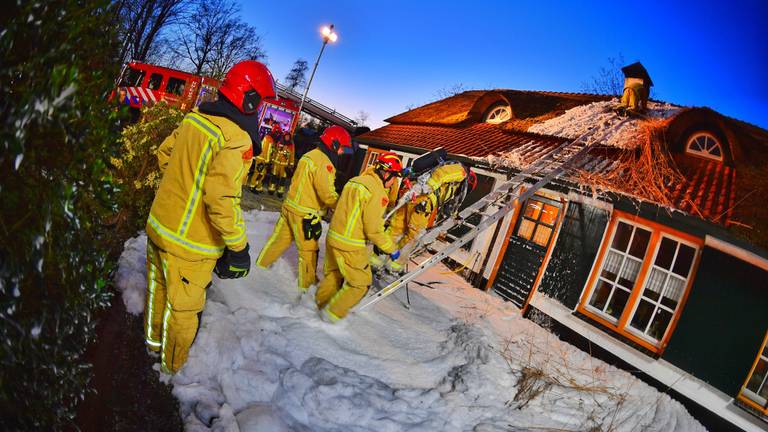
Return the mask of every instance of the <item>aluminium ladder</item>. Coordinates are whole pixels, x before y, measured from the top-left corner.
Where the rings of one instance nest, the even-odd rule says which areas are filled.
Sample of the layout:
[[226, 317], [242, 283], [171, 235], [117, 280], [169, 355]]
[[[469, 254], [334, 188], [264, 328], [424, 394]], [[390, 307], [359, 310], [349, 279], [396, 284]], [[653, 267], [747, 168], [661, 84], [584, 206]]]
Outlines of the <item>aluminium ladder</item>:
[[[444, 235], [452, 242], [415, 266], [415, 268], [391, 282], [379, 291], [368, 295], [354, 308], [352, 312], [359, 312], [379, 302], [399, 289], [473, 239], [481, 232], [495, 224], [515, 208], [515, 202], [524, 202], [538, 190], [571, 168], [605, 137], [626, 122], [628, 118], [611, 117], [600, 125], [608, 127], [596, 137], [589, 137], [595, 133], [593, 128], [580, 136], [555, 147], [487, 195], [463, 210], [455, 217], [447, 219], [427, 232], [419, 238], [414, 252], [435, 241], [439, 237]], [[536, 183], [521, 193], [520, 187], [529, 177], [540, 177]], [[470, 229], [459, 237], [449, 234], [448, 230], [460, 226]], [[468, 217], [475, 214], [480, 214], [485, 217], [477, 224], [470, 223]], [[617, 119], [619, 121], [609, 126], [609, 122]], [[496, 211], [489, 212], [489, 208]]]

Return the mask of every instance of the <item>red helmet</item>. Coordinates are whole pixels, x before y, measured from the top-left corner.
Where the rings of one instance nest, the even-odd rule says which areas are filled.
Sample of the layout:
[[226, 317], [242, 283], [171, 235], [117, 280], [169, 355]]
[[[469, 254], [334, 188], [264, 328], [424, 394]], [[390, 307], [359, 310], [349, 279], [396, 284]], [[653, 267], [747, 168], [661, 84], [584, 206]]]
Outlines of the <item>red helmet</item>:
[[402, 176], [403, 167], [400, 158], [396, 153], [392, 152], [386, 152], [379, 155], [376, 160], [374, 164], [374, 168], [376, 171], [388, 173], [395, 175], [399, 177]]
[[222, 84], [218, 90], [242, 112], [249, 115], [256, 113], [260, 102], [266, 98], [275, 98], [277, 93], [275, 87], [274, 80], [270, 71], [265, 65], [259, 62], [251, 60], [246, 60], [238, 63], [231, 68], [227, 73]]
[[471, 168], [467, 167], [467, 180], [470, 192], [476, 188], [477, 184], [477, 176], [476, 174]]
[[333, 125], [325, 129], [322, 135], [320, 136], [320, 140], [331, 150], [339, 154], [339, 149], [342, 149], [342, 153], [352, 153], [353, 150], [351, 138], [348, 132], [342, 127], [337, 125]]

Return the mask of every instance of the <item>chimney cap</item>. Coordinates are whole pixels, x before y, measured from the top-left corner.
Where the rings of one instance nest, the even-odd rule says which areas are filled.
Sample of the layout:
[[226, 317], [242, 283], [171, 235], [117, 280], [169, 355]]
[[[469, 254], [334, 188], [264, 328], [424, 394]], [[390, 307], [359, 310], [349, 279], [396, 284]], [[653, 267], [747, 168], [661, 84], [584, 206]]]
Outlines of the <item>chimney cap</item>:
[[643, 65], [639, 61], [626, 66], [621, 69], [624, 74], [625, 78], [636, 78], [643, 79], [649, 87], [654, 85], [647, 71]]

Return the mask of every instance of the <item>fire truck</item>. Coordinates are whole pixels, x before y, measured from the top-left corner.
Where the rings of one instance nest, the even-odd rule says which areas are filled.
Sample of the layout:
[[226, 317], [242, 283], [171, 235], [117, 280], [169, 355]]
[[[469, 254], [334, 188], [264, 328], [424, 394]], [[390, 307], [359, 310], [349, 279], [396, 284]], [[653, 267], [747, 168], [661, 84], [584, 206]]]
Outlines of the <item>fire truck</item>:
[[[129, 62], [123, 66], [121, 73], [117, 81], [117, 87], [112, 97], [117, 97], [121, 103], [129, 105], [133, 110], [139, 110], [144, 106], [149, 105], [162, 101], [186, 111], [193, 109], [203, 102], [215, 100], [221, 81], [210, 77], [200, 76], [169, 68], [138, 62]], [[279, 98], [265, 99], [261, 105], [258, 112], [260, 128], [260, 135], [268, 134], [272, 124], [279, 123], [281, 130], [293, 132], [298, 122], [299, 107], [293, 99]], [[271, 119], [273, 122], [264, 123], [264, 119]]]

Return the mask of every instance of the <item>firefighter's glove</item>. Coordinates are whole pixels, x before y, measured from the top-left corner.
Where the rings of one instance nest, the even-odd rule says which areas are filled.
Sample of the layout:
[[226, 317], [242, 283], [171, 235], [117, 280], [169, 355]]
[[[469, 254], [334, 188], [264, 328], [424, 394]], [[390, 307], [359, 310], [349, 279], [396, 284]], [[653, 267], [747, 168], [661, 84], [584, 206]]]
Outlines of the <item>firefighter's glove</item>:
[[319, 240], [322, 232], [321, 218], [317, 215], [313, 215], [309, 214], [303, 218], [302, 222], [302, 226], [304, 234], [305, 240]]
[[251, 262], [250, 264], [249, 245], [247, 245], [244, 249], [236, 252], [229, 249], [225, 249], [224, 253], [217, 261], [214, 272], [220, 279], [235, 279], [244, 277], [249, 273]]
[[401, 252], [400, 254], [400, 250], [397, 250], [390, 254], [390, 259], [393, 261], [397, 261], [395, 260], [399, 259]]

